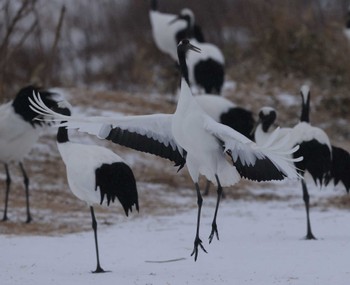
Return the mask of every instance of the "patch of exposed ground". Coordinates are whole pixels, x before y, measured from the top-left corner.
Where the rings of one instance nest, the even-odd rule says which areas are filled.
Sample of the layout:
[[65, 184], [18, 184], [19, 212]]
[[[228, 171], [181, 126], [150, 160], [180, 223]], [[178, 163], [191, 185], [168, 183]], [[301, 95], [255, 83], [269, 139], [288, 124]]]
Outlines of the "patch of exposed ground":
[[[8, 213], [10, 220], [6, 222], [0, 222], [0, 233], [18, 235], [58, 235], [82, 231], [90, 230], [91, 225], [89, 209], [85, 203], [77, 199], [70, 191], [67, 184], [64, 165], [58, 153], [55, 140], [55, 129], [51, 128], [41, 139], [24, 162], [31, 181], [30, 188], [30, 198], [33, 220], [31, 224], [25, 224], [25, 201], [22, 178], [17, 166], [11, 164], [12, 184]], [[141, 153], [85, 135], [76, 135], [75, 139], [82, 139], [88, 142], [107, 146], [122, 156], [132, 167], [138, 182], [140, 209], [140, 213], [133, 212], [126, 218], [120, 206], [113, 206], [108, 209], [96, 208], [99, 224], [106, 225], [126, 219], [137, 219], [145, 216], [164, 215], [172, 215], [190, 208], [196, 207], [196, 201], [195, 192], [186, 169], [181, 170], [178, 174], [176, 168], [169, 161], [146, 154]], [[121, 112], [127, 114], [149, 114], [158, 112], [171, 113], [175, 108], [171, 95], [153, 94], [132, 94], [124, 92], [100, 91], [77, 89], [69, 89], [69, 101], [73, 106], [78, 107], [80, 112], [96, 115], [102, 110], [104, 115], [109, 112]], [[236, 199], [267, 201], [289, 200], [291, 196], [278, 194], [278, 189], [275, 185], [267, 183], [262, 184], [258, 192], [254, 191], [253, 182], [241, 181], [235, 186], [225, 190], [226, 199]], [[256, 111], [262, 105], [272, 104], [275, 99], [264, 95], [258, 96], [254, 93], [261, 92], [250, 85], [250, 91], [245, 93], [246, 87], [241, 86], [233, 92], [226, 92], [226, 96], [241, 105]], [[324, 207], [332, 207], [349, 208], [349, 198], [343, 194], [338, 197], [322, 201]], [[281, 118], [291, 117], [299, 113], [298, 106], [286, 107], [277, 102], [285, 112]], [[337, 136], [335, 140], [350, 151], [350, 144], [343, 138], [347, 136], [346, 130], [341, 126], [342, 135]], [[2, 172], [0, 175], [2, 191], [1, 202], [4, 198], [5, 177]], [[337, 125], [336, 119], [327, 115], [327, 123]], [[209, 195], [214, 196], [215, 192], [213, 186]], [[316, 121], [320, 120], [319, 115], [314, 115]], [[204, 188], [205, 180], [200, 184]], [[253, 96], [254, 100], [246, 96]], [[3, 207], [1, 204], [1, 216]]]

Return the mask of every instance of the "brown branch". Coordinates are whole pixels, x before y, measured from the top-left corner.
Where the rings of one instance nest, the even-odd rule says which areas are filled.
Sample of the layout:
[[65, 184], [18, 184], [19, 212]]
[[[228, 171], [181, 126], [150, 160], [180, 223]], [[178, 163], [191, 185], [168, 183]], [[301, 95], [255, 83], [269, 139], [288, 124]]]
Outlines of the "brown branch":
[[59, 20], [56, 28], [55, 37], [51, 50], [51, 57], [53, 57], [56, 51], [58, 42], [59, 40], [62, 27], [64, 15], [66, 10], [65, 6], [63, 5], [61, 9]]
[[29, 28], [23, 35], [19, 41], [13, 49], [9, 52], [7, 57], [10, 58], [11, 58], [12, 54], [16, 52], [23, 44], [26, 40], [32, 33], [37, 26], [38, 24], [38, 20], [36, 19]]
[[52, 68], [57, 48], [58, 43], [60, 36], [63, 23], [64, 15], [65, 15], [66, 7], [63, 5], [60, 12], [60, 16], [58, 22], [55, 33], [55, 37], [51, 48], [51, 53], [47, 63], [47, 70], [45, 78], [45, 82], [46, 84], [48, 83], [47, 81], [52, 79]]
[[22, 4], [19, 9], [18, 9], [16, 14], [7, 28], [5, 36], [3, 41], [0, 47], [0, 53], [3, 54], [6, 49], [7, 49], [9, 41], [10, 38], [16, 25], [20, 20], [21, 19], [26, 8], [29, 3], [29, 0], [26, 0], [22, 1]]

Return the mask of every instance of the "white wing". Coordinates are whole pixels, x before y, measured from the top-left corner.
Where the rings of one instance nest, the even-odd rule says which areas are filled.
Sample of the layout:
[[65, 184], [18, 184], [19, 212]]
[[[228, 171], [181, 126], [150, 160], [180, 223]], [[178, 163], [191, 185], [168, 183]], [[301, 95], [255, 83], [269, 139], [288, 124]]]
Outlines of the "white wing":
[[275, 143], [274, 138], [278, 138], [278, 129], [271, 136], [269, 140], [262, 145], [258, 145], [253, 142], [241, 134], [230, 128], [222, 124], [216, 122], [210, 118], [208, 118], [205, 123], [205, 129], [220, 141], [221, 141], [227, 153], [229, 153], [232, 158], [234, 164], [240, 174], [245, 178], [259, 181], [270, 180], [281, 180], [286, 177], [293, 178], [299, 178], [299, 175], [296, 170], [293, 161], [298, 161], [302, 158], [293, 159], [291, 154], [298, 150], [298, 146], [291, 149], [286, 149], [285, 145], [288, 141], [288, 137]]
[[72, 129], [76, 129], [80, 132], [88, 133], [96, 136], [102, 139], [106, 139], [118, 144], [132, 148], [141, 151], [153, 154], [174, 161], [176, 166], [184, 167], [185, 161], [185, 154], [182, 148], [176, 142], [171, 132], [171, 127], [173, 115], [169, 114], [159, 114], [135, 116], [99, 117], [66, 116], [55, 112], [47, 107], [41, 100], [40, 95], [35, 95], [34, 100], [30, 100], [31, 108], [40, 115], [44, 117], [44, 120], [59, 122], [56, 126], [66, 127]]

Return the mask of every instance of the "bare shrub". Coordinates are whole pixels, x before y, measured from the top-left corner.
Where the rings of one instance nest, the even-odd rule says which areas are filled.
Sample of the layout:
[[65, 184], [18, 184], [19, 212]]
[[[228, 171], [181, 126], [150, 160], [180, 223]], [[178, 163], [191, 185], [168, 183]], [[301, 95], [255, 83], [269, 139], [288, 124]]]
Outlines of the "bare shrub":
[[[25, 84], [31, 83], [40, 85], [46, 83], [51, 79], [54, 71], [54, 67], [57, 62], [56, 49], [59, 38], [59, 34], [63, 19], [64, 10], [62, 10], [59, 23], [55, 32], [55, 25], [54, 20], [45, 19], [40, 8], [42, 3], [37, 0], [13, 0], [15, 1], [5, 0], [0, 7], [0, 18], [4, 19], [3, 23], [0, 27], [0, 94], [2, 100], [13, 97], [17, 90]], [[50, 27], [54, 37], [49, 45], [46, 38], [48, 36], [43, 31], [50, 31]]]
[[[100, 1], [84, 0], [68, 1], [64, 14], [60, 1], [26, 0], [5, 0], [0, 11], [6, 23], [0, 28], [0, 67], [0, 90], [14, 90], [21, 85], [34, 81], [48, 85], [79, 86], [101, 86], [129, 90], [172, 90], [178, 83], [173, 61], [156, 49], [151, 36], [151, 29], [148, 17], [149, 0], [116, 1], [108, 0]], [[179, 0], [175, 1], [158, 0], [160, 11], [176, 14], [184, 7], [192, 8], [196, 16], [196, 20], [202, 27], [207, 41], [218, 45], [224, 52], [228, 74], [234, 69], [249, 79], [256, 78], [259, 73], [272, 73], [279, 76], [291, 75], [301, 78], [305, 77], [333, 87], [350, 85], [349, 46], [342, 33], [347, 5], [345, 0], [329, 1], [314, 0], [310, 1], [300, 0], [287, 1], [271, 0], [264, 1], [252, 0]], [[21, 13], [21, 4], [25, 7]]]
[[349, 53], [349, 45], [342, 33], [345, 10], [341, 8], [345, 5], [341, 2], [334, 1], [332, 6], [322, 6], [320, 1], [305, 1], [301, 0], [289, 1], [280, 1], [276, 0], [260, 1], [249, 0], [247, 1], [237, 1], [233, 8], [240, 11], [239, 17], [234, 24], [245, 27], [249, 32], [252, 38], [249, 55], [259, 62], [284, 74], [293, 73], [300, 77], [312, 78], [318, 80], [322, 79], [332, 84], [350, 84], [350, 66], [347, 57]]

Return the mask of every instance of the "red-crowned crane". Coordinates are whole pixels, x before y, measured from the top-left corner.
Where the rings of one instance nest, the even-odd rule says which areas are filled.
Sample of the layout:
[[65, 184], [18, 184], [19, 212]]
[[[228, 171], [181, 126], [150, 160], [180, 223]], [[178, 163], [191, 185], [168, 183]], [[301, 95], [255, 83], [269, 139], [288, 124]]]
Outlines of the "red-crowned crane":
[[[57, 134], [57, 146], [62, 159], [66, 167], [67, 178], [69, 186], [73, 194], [81, 200], [86, 202], [90, 209], [94, 234], [97, 263], [96, 270], [92, 273], [105, 273], [100, 264], [99, 252], [97, 234], [97, 223], [94, 211], [94, 206], [99, 205], [108, 206], [118, 200], [122, 206], [127, 217], [134, 205], [137, 211], [139, 211], [138, 196], [135, 178], [131, 169], [121, 157], [107, 148], [95, 145], [89, 145], [70, 141], [66, 127], [59, 127]], [[67, 108], [60, 111], [61, 114], [70, 115], [70, 111]]]
[[24, 182], [26, 202], [26, 215], [27, 213], [26, 223], [31, 222], [32, 218], [30, 211], [29, 194], [29, 178], [24, 168], [23, 161], [26, 156], [37, 142], [43, 130], [48, 124], [47, 122], [43, 121], [33, 120], [38, 115], [29, 106], [29, 98], [33, 98], [33, 92], [40, 92], [43, 101], [48, 108], [57, 107], [57, 99], [59, 102], [63, 98], [58, 98], [58, 94], [32, 86], [26, 86], [19, 91], [13, 100], [0, 106], [0, 161], [5, 165], [6, 179], [5, 206], [2, 220], [4, 221], [8, 220], [8, 205], [11, 183], [11, 178], [9, 168], [9, 163], [18, 163], [23, 176]]
[[53, 112], [42, 103], [39, 96], [32, 103], [33, 109], [50, 120], [67, 122], [60, 124], [69, 128], [75, 128], [82, 132], [86, 132], [107, 140], [141, 151], [151, 153], [173, 161], [181, 167], [186, 163], [190, 175], [194, 183], [197, 195], [197, 203], [198, 207], [196, 232], [192, 254], [197, 259], [199, 247], [205, 250], [199, 235], [202, 201], [202, 197], [198, 183], [199, 175], [203, 175], [217, 186], [217, 201], [209, 241], [213, 240], [214, 234], [218, 239], [218, 232], [216, 220], [222, 191], [222, 187], [235, 184], [242, 178], [258, 181], [277, 180], [282, 180], [287, 177], [294, 178], [299, 177], [292, 161], [296, 160], [285, 155], [295, 152], [298, 147], [286, 149], [284, 145], [288, 140], [287, 136], [284, 142], [280, 142], [278, 146], [274, 144], [274, 138], [260, 147], [244, 136], [229, 127], [217, 122], [205, 113], [194, 98], [189, 87], [188, 76], [188, 69], [186, 63], [186, 52], [191, 51], [199, 52], [198, 48], [192, 45], [186, 38], [178, 44], [178, 55], [182, 75], [180, 96], [177, 105], [175, 113], [171, 114], [157, 114], [133, 116], [105, 117], [90, 117], [66, 116]]
[[[325, 185], [330, 174], [332, 162], [332, 148], [327, 134], [321, 129], [310, 124], [309, 120], [310, 98], [310, 91], [308, 86], [304, 85], [301, 89], [300, 92], [302, 100], [302, 108], [300, 122], [292, 128], [281, 128], [280, 131], [281, 138], [289, 134], [290, 140], [290, 147], [296, 145], [300, 145], [300, 149], [293, 154], [296, 156], [302, 156], [304, 160], [295, 163], [295, 165], [301, 175], [305, 177], [305, 173], [309, 173], [316, 185], [320, 186]], [[275, 109], [269, 107], [265, 107], [260, 110], [259, 114], [260, 122], [255, 131], [255, 141], [259, 144], [269, 139], [272, 125], [275, 121], [277, 116]], [[301, 179], [303, 198], [306, 210], [307, 228], [306, 239], [316, 239], [312, 232], [309, 211], [309, 201], [310, 199], [305, 179]]]

